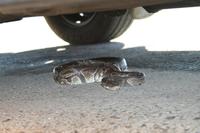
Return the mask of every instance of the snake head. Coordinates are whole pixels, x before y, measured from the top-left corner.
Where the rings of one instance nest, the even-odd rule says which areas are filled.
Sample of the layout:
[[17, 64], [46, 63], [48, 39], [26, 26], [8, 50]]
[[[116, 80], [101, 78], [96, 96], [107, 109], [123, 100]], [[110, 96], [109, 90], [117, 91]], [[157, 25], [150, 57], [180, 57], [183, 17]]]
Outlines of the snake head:
[[106, 88], [108, 90], [118, 90], [122, 87], [127, 87], [140, 85], [144, 83], [145, 81], [145, 75], [144, 73], [136, 72], [117, 72], [115, 73], [113, 74], [115, 75], [111, 75], [107, 77], [104, 77], [101, 82], [102, 87]]

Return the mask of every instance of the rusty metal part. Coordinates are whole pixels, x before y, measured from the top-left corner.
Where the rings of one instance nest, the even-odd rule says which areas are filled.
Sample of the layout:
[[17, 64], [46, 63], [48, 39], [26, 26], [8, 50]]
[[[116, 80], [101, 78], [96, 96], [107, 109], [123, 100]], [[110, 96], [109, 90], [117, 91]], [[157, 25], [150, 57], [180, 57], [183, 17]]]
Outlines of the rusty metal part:
[[142, 6], [146, 6], [160, 4], [171, 3], [181, 1], [183, 0], [0, 0], [0, 13], [5, 15], [26, 16], [45, 16], [74, 13], [83, 12], [103, 11], [110, 10], [120, 9], [124, 9]]

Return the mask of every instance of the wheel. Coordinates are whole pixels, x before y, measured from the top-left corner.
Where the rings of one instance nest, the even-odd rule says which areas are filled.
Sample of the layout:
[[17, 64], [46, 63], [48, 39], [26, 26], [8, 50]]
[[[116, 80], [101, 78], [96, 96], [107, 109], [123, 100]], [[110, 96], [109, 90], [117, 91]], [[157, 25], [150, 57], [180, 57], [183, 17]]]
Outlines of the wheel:
[[83, 13], [55, 16], [45, 17], [47, 22], [54, 32], [60, 37], [71, 44], [91, 44], [96, 43], [107, 42], [114, 38], [118, 37], [119, 36], [126, 31], [126, 30], [130, 25], [132, 23], [133, 17], [133, 11], [132, 9], [129, 9], [125, 10], [115, 11], [103, 12]]

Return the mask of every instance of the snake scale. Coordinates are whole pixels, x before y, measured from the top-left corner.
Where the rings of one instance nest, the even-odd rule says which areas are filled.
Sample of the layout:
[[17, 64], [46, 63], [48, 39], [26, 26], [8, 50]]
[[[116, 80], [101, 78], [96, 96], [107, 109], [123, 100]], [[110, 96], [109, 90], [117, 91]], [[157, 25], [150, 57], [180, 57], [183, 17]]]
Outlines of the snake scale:
[[62, 85], [75, 85], [79, 84], [92, 83], [96, 82], [101, 83], [101, 86], [109, 90], [118, 90], [122, 87], [129, 86], [140, 85], [144, 82], [145, 78], [145, 74], [140, 72], [132, 71], [127, 71], [128, 68], [126, 60], [124, 58], [112, 57], [107, 57], [103, 58], [97, 58], [84, 60], [80, 60], [71, 62], [55, 67], [53, 71], [54, 76], [54, 80], [58, 83]]

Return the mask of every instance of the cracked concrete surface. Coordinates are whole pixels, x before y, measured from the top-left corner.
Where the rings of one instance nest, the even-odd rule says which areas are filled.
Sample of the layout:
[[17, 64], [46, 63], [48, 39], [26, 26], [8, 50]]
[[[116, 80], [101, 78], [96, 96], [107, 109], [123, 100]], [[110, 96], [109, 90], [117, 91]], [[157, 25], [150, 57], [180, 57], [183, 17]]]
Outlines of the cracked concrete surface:
[[[0, 82], [0, 132], [3, 133], [33, 133], [108, 133], [112, 132], [121, 133], [181, 133], [200, 133], [200, 75], [197, 56], [200, 52], [169, 52], [170, 53], [162, 52], [156, 53], [147, 51], [143, 48], [122, 49], [123, 45], [118, 43], [116, 44], [93, 46], [65, 48], [67, 50], [60, 52], [57, 51], [58, 48], [47, 49], [15, 54], [3, 54], [0, 58], [1, 75]], [[131, 70], [134, 69], [145, 72], [147, 76], [145, 85], [129, 88], [124, 88], [114, 92], [105, 90], [98, 84], [89, 84], [78, 86], [60, 86], [53, 82], [51, 71], [52, 67], [58, 64], [71, 60], [93, 57], [99, 57], [102, 56], [122, 56], [127, 58]], [[49, 64], [44, 63], [49, 60], [54, 60]], [[95, 48], [100, 50], [95, 52]], [[146, 63], [147, 58], [150, 63]]]

